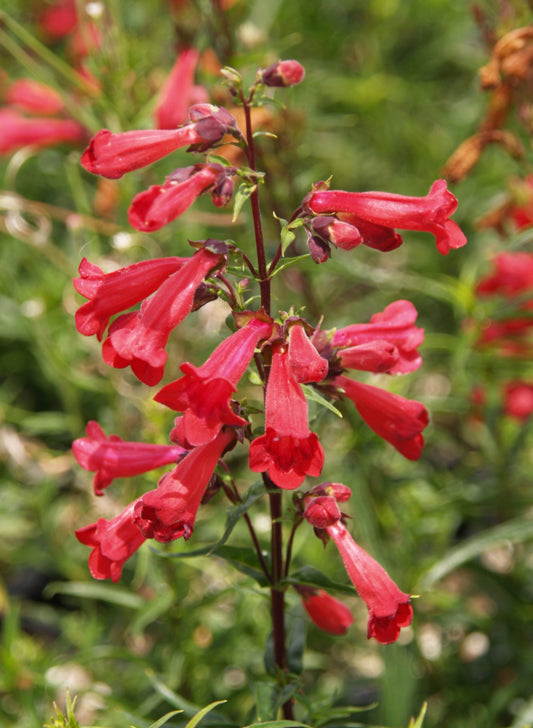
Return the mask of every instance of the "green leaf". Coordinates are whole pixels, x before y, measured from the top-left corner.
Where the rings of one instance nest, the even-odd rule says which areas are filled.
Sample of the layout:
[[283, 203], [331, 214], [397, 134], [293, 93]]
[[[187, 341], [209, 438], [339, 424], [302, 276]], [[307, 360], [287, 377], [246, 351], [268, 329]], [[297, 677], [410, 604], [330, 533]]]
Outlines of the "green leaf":
[[259, 723], [253, 725], [266, 725], [261, 721], [266, 720], [271, 720], [274, 714], [274, 706], [277, 687], [273, 681], [261, 680], [254, 683], [255, 704], [257, 716], [259, 720]]
[[332, 412], [342, 419], [343, 417], [342, 413], [328, 400], [324, 397], [314, 388], [308, 385], [302, 385], [306, 399], [307, 399], [316, 403]]
[[232, 565], [238, 570], [255, 580], [260, 586], [265, 587], [269, 585], [269, 581], [262, 569], [256, 553], [252, 549], [248, 548], [225, 545], [216, 550], [216, 556], [222, 558]]
[[211, 703], [198, 712], [187, 724], [185, 728], [195, 728], [205, 715], [215, 708], [215, 707], [228, 701], [225, 700], [219, 700]]
[[354, 597], [357, 593], [354, 587], [336, 583], [331, 580], [324, 574], [318, 570], [310, 566], [305, 566], [289, 574], [291, 575], [282, 581], [283, 584], [299, 584], [321, 588], [330, 591], [334, 591]]
[[[332, 708], [325, 711], [321, 711], [314, 716], [313, 724], [315, 728], [320, 728], [335, 720], [345, 718], [353, 714], [370, 711], [378, 706], [378, 702], [363, 706], [344, 706], [336, 708]], [[341, 725], [345, 725], [344, 720]]]
[[86, 582], [52, 582], [45, 587], [45, 595], [48, 599], [56, 594], [63, 594], [70, 595], [86, 599], [93, 599], [102, 601], [133, 609], [139, 609], [146, 604], [146, 600], [138, 595], [132, 593], [114, 585], [100, 583]]
[[270, 277], [272, 278], [286, 268], [299, 262], [305, 259], [310, 258], [310, 254], [307, 253], [302, 255], [296, 256], [289, 258], [283, 260], [277, 264], [275, 269], [272, 273]]
[[273, 720], [271, 721], [254, 723], [247, 726], [244, 728], [313, 728], [310, 726], [302, 722], [289, 720]]
[[284, 255], [287, 249], [290, 245], [296, 238], [296, 234], [286, 227], [283, 227], [281, 231], [282, 254]]
[[296, 675], [300, 675], [303, 670], [303, 656], [306, 644], [307, 627], [308, 621], [300, 611], [291, 615], [288, 620], [287, 639], [287, 659], [289, 670]]
[[159, 728], [163, 725], [172, 717], [178, 714], [184, 712], [181, 710], [174, 710], [167, 713], [159, 719], [150, 725], [149, 728]]
[[420, 580], [420, 590], [424, 590], [429, 588], [442, 578], [459, 566], [472, 559], [481, 555], [485, 550], [508, 542], [519, 543], [533, 539], [533, 520], [524, 518], [517, 518], [498, 525], [468, 539], [449, 551], [444, 558], [436, 562]]
[[411, 718], [408, 728], [422, 728], [423, 722], [426, 714], [427, 708], [427, 703], [424, 703], [421, 709], [419, 716], [415, 719]]
[[244, 204], [250, 197], [257, 188], [257, 184], [251, 185], [243, 182], [238, 188], [235, 194], [234, 199], [234, 210], [232, 220], [232, 222], [235, 222]]

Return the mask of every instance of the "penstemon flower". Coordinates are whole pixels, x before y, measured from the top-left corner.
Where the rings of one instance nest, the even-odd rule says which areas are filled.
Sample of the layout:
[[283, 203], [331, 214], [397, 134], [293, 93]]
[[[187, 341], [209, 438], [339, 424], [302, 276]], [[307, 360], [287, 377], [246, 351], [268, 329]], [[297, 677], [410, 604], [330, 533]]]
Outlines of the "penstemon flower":
[[94, 491], [96, 495], [103, 495], [103, 489], [108, 487], [115, 478], [135, 476], [177, 461], [188, 452], [185, 448], [175, 445], [163, 445], [132, 442], [128, 442], [115, 435], [107, 437], [98, 423], [93, 421], [87, 423], [86, 432], [86, 437], [77, 439], [73, 442], [72, 449], [75, 457], [80, 466], [89, 471], [95, 471], [94, 484]]
[[[304, 201], [304, 206], [313, 214], [335, 213], [348, 214], [355, 216], [350, 221], [352, 225], [360, 230], [361, 238], [365, 240], [365, 223], [391, 229], [417, 230], [430, 232], [435, 236], [438, 250], [443, 254], [447, 254], [452, 248], [459, 248], [466, 244], [466, 238], [456, 223], [449, 219], [457, 207], [457, 200], [448, 190], [445, 180], [436, 180], [426, 197], [412, 197], [389, 193], [377, 192], [351, 192], [323, 189], [314, 190]], [[359, 228], [358, 221], [362, 222], [363, 227]], [[369, 235], [371, 242], [375, 236]]]
[[107, 364], [116, 368], [131, 366], [133, 373], [146, 384], [152, 386], [158, 383], [163, 376], [167, 355], [164, 349], [171, 331], [182, 322], [192, 309], [195, 293], [204, 279], [214, 268], [223, 265], [225, 256], [211, 252], [208, 248], [203, 248], [195, 253], [178, 271], [166, 278], [152, 298], [147, 301], [140, 311], [119, 316], [110, 327], [102, 348], [103, 357]]
[[[270, 182], [257, 168], [252, 106], [269, 102], [269, 88], [291, 86], [303, 81], [304, 69], [297, 61], [280, 61], [258, 72], [247, 94], [235, 69], [223, 69], [245, 129], [243, 135], [230, 111], [203, 102], [189, 108], [186, 121], [176, 128], [112, 133], [104, 129], [92, 139], [81, 160], [88, 171], [112, 178], [137, 170], [181, 149], [204, 156], [176, 169], [165, 181], [135, 195], [127, 215], [134, 229], [150, 233], [172, 224], [204, 193], [210, 193], [214, 206], [228, 205], [237, 186], [235, 213], [250, 199], [256, 259], [245, 244], [210, 239], [192, 244], [198, 249], [189, 258], [169, 257], [146, 260], [105, 275], [98, 266], [83, 259], [75, 287], [87, 300], [76, 312], [76, 325], [81, 334], [105, 338], [102, 347], [103, 360], [116, 369], [128, 367], [144, 383], [153, 387], [165, 376], [168, 338], [191, 311], [218, 297], [226, 307], [231, 330], [199, 367], [188, 361], [171, 364], [181, 375], [157, 391], [154, 400], [179, 414], [169, 435], [173, 445], [138, 445], [105, 435], [95, 422], [72, 447], [81, 466], [95, 472], [95, 489], [98, 494], [116, 477], [146, 472], [168, 462], [177, 463], [152, 490], [137, 498], [112, 520], [102, 519], [77, 531], [77, 538], [92, 549], [88, 564], [94, 578], [119, 580], [125, 562], [148, 538], [164, 542], [191, 538], [200, 506], [218, 492], [234, 507], [222, 540], [215, 545], [214, 552], [230, 537], [235, 520], [244, 517], [255, 549], [254, 566], [245, 559], [246, 573], [261, 570], [260, 584], [269, 586], [273, 628], [273, 654], [281, 689], [285, 689], [289, 665], [285, 635], [285, 592], [293, 586], [313, 623], [330, 634], [343, 635], [354, 621], [349, 610], [311, 579], [291, 575], [293, 535], [302, 523], [310, 523], [323, 541], [334, 540], [354, 586], [369, 610], [368, 635], [385, 644], [394, 642], [414, 616], [409, 595], [397, 587], [384, 569], [354, 541], [344, 524], [348, 516], [338, 507], [350, 499], [351, 488], [334, 480], [314, 485], [308, 479], [320, 477], [327, 460], [313, 421], [310, 426], [308, 398], [324, 406], [324, 415], [342, 397], [351, 400], [366, 424], [410, 461], [422, 457], [428, 414], [423, 404], [349, 377], [347, 371], [408, 375], [420, 368], [424, 330], [416, 325], [417, 311], [409, 300], [396, 300], [363, 322], [331, 330], [304, 318], [305, 310], [297, 301], [286, 311], [273, 312], [272, 277], [283, 269], [280, 263], [297, 228], [302, 227], [312, 259], [320, 263], [363, 245], [385, 252], [403, 244], [397, 229], [430, 231], [443, 255], [467, 241], [451, 217], [458, 203], [442, 179], [435, 181], [425, 198], [378, 192], [329, 191], [327, 183], [317, 183], [288, 220], [276, 251], [269, 261], [263, 232], [259, 182]], [[159, 127], [170, 127], [184, 117], [183, 100], [191, 95], [198, 52], [187, 46], [180, 55], [155, 110]], [[268, 500], [271, 521], [270, 552], [266, 553], [247, 511], [262, 497]], [[208, 153], [229, 134], [247, 161], [241, 168]], [[260, 476], [251, 493], [242, 494], [230, 454], [235, 449], [235, 459]], [[259, 405], [240, 390], [247, 382], [262, 386], [263, 401]], [[292, 696], [283, 703], [284, 719], [294, 720]], [[302, 489], [292, 495], [292, 508], [283, 511], [284, 491]], [[183, 97], [173, 104], [175, 84], [183, 84]], [[293, 526], [284, 550], [285, 524]], [[217, 463], [223, 459], [224, 475], [215, 473]]]

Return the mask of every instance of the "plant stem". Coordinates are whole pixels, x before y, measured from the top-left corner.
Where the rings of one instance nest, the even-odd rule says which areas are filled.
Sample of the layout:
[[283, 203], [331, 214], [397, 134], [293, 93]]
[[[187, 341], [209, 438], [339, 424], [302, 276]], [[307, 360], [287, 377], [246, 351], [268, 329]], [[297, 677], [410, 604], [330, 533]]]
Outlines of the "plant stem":
[[[271, 608], [274, 650], [274, 660], [281, 686], [285, 683], [282, 675], [288, 671], [285, 626], [285, 594], [280, 582], [284, 575], [282, 518], [282, 493], [265, 472], [262, 477], [269, 491], [271, 522]], [[262, 306], [265, 312], [270, 316], [271, 306], [271, 292], [269, 272], [267, 267], [258, 190], [257, 185], [250, 197], [253, 219], [257, 258], [257, 264]], [[241, 90], [241, 95], [245, 116], [248, 164], [252, 172], [257, 172], [250, 104], [254, 91], [247, 100]], [[293, 720], [293, 702], [290, 698], [282, 707], [284, 719]], [[269, 366], [263, 366], [265, 388], [266, 388]]]
[[[271, 546], [272, 568], [271, 606], [273, 632], [274, 656], [275, 664], [281, 674], [288, 671], [286, 647], [285, 620], [285, 609], [284, 590], [278, 585], [284, 574], [282, 547], [282, 493], [278, 490], [269, 492], [271, 516]], [[283, 704], [283, 715], [285, 719], [293, 720], [293, 701], [290, 699]], [[274, 485], [265, 474], [265, 483], [271, 487]]]
[[[270, 280], [267, 269], [259, 200], [259, 196], [257, 186], [252, 193], [250, 199], [252, 210], [256, 246], [259, 280], [261, 296], [261, 304], [267, 314], [270, 315]], [[241, 91], [241, 98], [245, 115], [248, 163], [251, 170], [256, 173], [255, 149], [251, 116], [251, 110], [249, 102]]]

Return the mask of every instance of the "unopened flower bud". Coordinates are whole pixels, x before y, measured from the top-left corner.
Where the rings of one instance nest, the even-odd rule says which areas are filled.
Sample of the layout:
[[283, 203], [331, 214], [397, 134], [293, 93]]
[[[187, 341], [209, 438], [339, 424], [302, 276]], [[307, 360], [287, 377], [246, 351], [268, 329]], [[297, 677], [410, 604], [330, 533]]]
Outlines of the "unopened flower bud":
[[324, 529], [340, 520], [341, 516], [337, 503], [334, 497], [330, 496], [319, 496], [315, 498], [309, 498], [304, 513], [304, 517], [310, 524], [319, 529]]
[[362, 243], [362, 236], [358, 228], [350, 223], [339, 220], [332, 216], [319, 216], [313, 219], [312, 225], [313, 229], [319, 236], [335, 245], [335, 246], [345, 250], [350, 250]]
[[331, 251], [329, 245], [319, 237], [315, 235], [308, 234], [307, 242], [310, 255], [314, 262], [318, 264], [326, 262], [331, 256]]
[[266, 86], [273, 87], [285, 87], [297, 85], [302, 81], [305, 75], [305, 70], [301, 64], [294, 60], [288, 60], [284, 61], [279, 61], [273, 64], [261, 73], [261, 80]]
[[351, 496], [351, 489], [347, 486], [341, 483], [325, 482], [327, 483], [322, 483], [315, 486], [310, 490], [310, 493], [317, 496], [329, 496], [334, 498], [338, 502], [347, 502]]
[[226, 206], [231, 200], [234, 189], [234, 181], [231, 177], [224, 176], [214, 187], [211, 193], [213, 203], [218, 207]]

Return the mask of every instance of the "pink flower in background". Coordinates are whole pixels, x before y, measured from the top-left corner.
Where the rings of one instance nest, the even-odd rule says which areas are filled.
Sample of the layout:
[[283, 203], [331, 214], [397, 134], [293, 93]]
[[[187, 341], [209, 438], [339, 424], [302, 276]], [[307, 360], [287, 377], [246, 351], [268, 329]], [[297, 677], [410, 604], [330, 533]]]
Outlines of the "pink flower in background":
[[355, 324], [339, 329], [334, 333], [332, 343], [340, 349], [338, 355], [343, 367], [378, 372], [387, 372], [391, 374], [404, 374], [416, 370], [422, 363], [422, 358], [416, 349], [423, 343], [424, 330], [414, 326], [418, 314], [413, 304], [405, 300], [398, 300], [388, 305], [383, 312], [372, 315], [369, 324]]
[[211, 441], [191, 451], [173, 470], [162, 477], [157, 488], [142, 496], [135, 504], [134, 522], [146, 538], [154, 538], [162, 543], [182, 537], [187, 540], [191, 536], [200, 503], [216, 465], [223, 452], [235, 439], [235, 431], [228, 429], [221, 432]]
[[56, 0], [56, 2], [45, 8], [41, 14], [39, 21], [39, 26], [48, 36], [59, 39], [71, 33], [76, 29], [78, 22], [76, 6], [75, 0]]
[[410, 460], [417, 460], [421, 456], [424, 443], [422, 432], [429, 423], [427, 410], [419, 401], [407, 399], [401, 396], [376, 387], [360, 383], [343, 375], [335, 378], [334, 385], [342, 389], [346, 397], [352, 400], [361, 416], [368, 426], [381, 437], [388, 442], [405, 457]]
[[98, 341], [102, 338], [111, 316], [127, 309], [148, 297], [172, 274], [179, 271], [191, 258], [168, 257], [170, 258], [153, 259], [133, 264], [106, 274], [97, 266], [83, 258], [79, 266], [80, 277], [72, 280], [76, 291], [89, 300], [78, 309], [75, 316], [77, 330], [85, 336], [97, 335]]
[[134, 522], [133, 518], [136, 502], [132, 502], [122, 513], [109, 521], [101, 518], [95, 523], [76, 530], [76, 537], [83, 544], [93, 549], [89, 557], [89, 569], [92, 576], [97, 579], [110, 579], [115, 583], [119, 581], [125, 561], [130, 558], [146, 539]]
[[381, 644], [389, 644], [396, 641], [402, 628], [411, 624], [413, 613], [409, 595], [401, 591], [391, 579], [383, 567], [377, 562], [356, 543], [342, 522], [338, 521], [325, 529], [338, 549], [351, 581], [366, 604], [369, 612], [368, 631], [368, 638], [374, 637]]
[[518, 381], [514, 381], [506, 383], [503, 394], [504, 403], [503, 408], [505, 414], [521, 421], [526, 421], [533, 413], [533, 383]]
[[174, 129], [187, 120], [187, 113], [190, 105], [200, 103], [207, 103], [209, 99], [206, 89], [201, 86], [194, 86], [194, 76], [200, 53], [194, 48], [190, 47], [184, 49], [179, 53], [172, 69], [160, 92], [154, 113], [157, 129]]
[[417, 230], [430, 232], [435, 236], [438, 250], [443, 254], [447, 254], [451, 248], [459, 248], [466, 244], [466, 238], [456, 223], [449, 219], [457, 207], [457, 198], [447, 189], [446, 180], [436, 180], [425, 197], [410, 197], [397, 194], [380, 192], [348, 192], [336, 190], [314, 190], [305, 201], [307, 209], [316, 214], [349, 213], [371, 224], [393, 229]]
[[43, 117], [27, 117], [12, 108], [0, 108], [0, 153], [10, 153], [22, 147], [31, 145], [41, 148], [65, 143], [77, 145], [86, 139], [87, 133], [83, 127], [74, 120]]
[[188, 451], [183, 448], [175, 445], [163, 445], [124, 441], [116, 435], [111, 435], [107, 437], [98, 423], [90, 420], [86, 428], [86, 437], [77, 439], [73, 442], [72, 449], [75, 457], [80, 466], [89, 471], [95, 472], [94, 483], [94, 490], [96, 495], [102, 495], [103, 489], [109, 486], [115, 477], [129, 477], [143, 473], [177, 461], [183, 455]]
[[307, 418], [308, 412], [307, 403], [301, 387], [292, 372], [287, 347], [278, 345], [273, 347], [272, 364], [266, 392], [265, 434], [258, 437], [251, 443], [249, 453], [249, 467], [254, 472], [267, 472], [274, 483], [283, 489], [293, 489], [298, 487], [308, 475], [316, 477], [320, 475], [324, 460], [324, 452], [316, 434], [309, 431]]
[[475, 289], [477, 294], [482, 296], [495, 295], [500, 295], [512, 298], [528, 291], [533, 294], [533, 253], [525, 252], [501, 252], [493, 259], [493, 271], [479, 281]]
[[302, 603], [309, 617], [318, 628], [333, 635], [345, 635], [354, 620], [352, 613], [346, 605], [323, 590], [302, 586], [297, 586], [296, 590], [300, 595], [302, 599]]
[[224, 424], [238, 426], [246, 425], [247, 421], [235, 413], [231, 406], [231, 396], [236, 390], [236, 386], [246, 370], [260, 341], [269, 337], [272, 331], [272, 323], [253, 316], [247, 324], [222, 342], [215, 350], [203, 366], [198, 368], [185, 361], [180, 368], [185, 376], [163, 387], [153, 399], [179, 412], [183, 412], [182, 436], [195, 447], [213, 439]]
[[9, 104], [17, 107], [24, 111], [31, 113], [47, 115], [54, 115], [64, 110], [63, 102], [59, 93], [54, 89], [46, 85], [29, 78], [22, 78], [13, 82], [9, 87], [5, 96], [5, 101]]
[[143, 306], [140, 311], [121, 315], [110, 325], [108, 336], [102, 347], [103, 358], [109, 365], [119, 369], [130, 366], [135, 375], [142, 381], [151, 386], [157, 384], [162, 378], [167, 357], [165, 347], [170, 333], [191, 311], [196, 290], [210, 271], [224, 262], [224, 255], [216, 254], [204, 247], [195, 253], [179, 270], [165, 279], [156, 292]]

